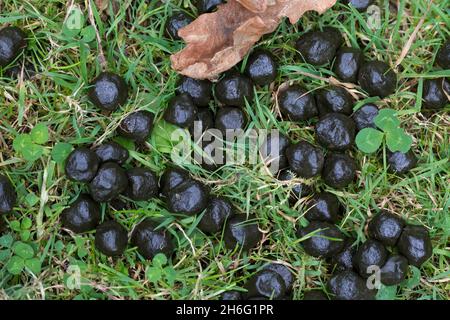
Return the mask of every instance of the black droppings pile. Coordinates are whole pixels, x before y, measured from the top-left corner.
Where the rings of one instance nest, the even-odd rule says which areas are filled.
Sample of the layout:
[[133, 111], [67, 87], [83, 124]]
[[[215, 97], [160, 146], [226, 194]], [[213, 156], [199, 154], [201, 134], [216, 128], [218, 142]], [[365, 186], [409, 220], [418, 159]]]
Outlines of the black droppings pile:
[[17, 200], [17, 194], [9, 178], [1, 174], [0, 175], [0, 214], [6, 214], [11, 212], [16, 204]]
[[86, 183], [91, 181], [95, 176], [99, 167], [100, 163], [99, 159], [95, 152], [87, 148], [83, 147], [79, 147], [72, 151], [69, 155], [66, 160], [65, 168], [65, 172], [68, 178], [73, 181], [82, 182]]
[[319, 90], [316, 93], [316, 101], [318, 110], [320, 115], [322, 116], [329, 113], [341, 113], [347, 115], [351, 115], [353, 111], [353, 106], [354, 102], [352, 97], [347, 90], [341, 87], [334, 86], [330, 86]]
[[212, 89], [212, 82], [205, 80], [199, 80], [183, 76], [182, 76], [179, 81], [177, 85], [177, 94], [186, 94], [190, 96], [194, 104], [199, 107], [207, 107], [212, 99], [211, 95]]
[[173, 15], [167, 20], [165, 28], [166, 36], [171, 38], [175, 40], [179, 40], [181, 39], [178, 34], [179, 30], [183, 28], [192, 22], [193, 22], [193, 19], [186, 14], [182, 12], [180, 12]]
[[391, 69], [389, 65], [384, 62], [380, 61], [370, 61], [362, 64], [358, 76], [358, 81], [362, 88], [364, 90], [372, 96], [378, 96], [382, 98], [386, 97], [395, 92], [397, 84], [397, 76], [395, 72]]
[[322, 173], [322, 177], [324, 181], [328, 186], [338, 189], [344, 188], [354, 181], [356, 177], [356, 164], [353, 158], [346, 154], [338, 153], [329, 153], [326, 157], [324, 164]]
[[320, 174], [324, 163], [324, 157], [323, 153], [321, 149], [305, 141], [302, 141], [298, 143], [290, 146], [286, 149], [286, 154], [291, 170], [298, 176], [304, 178], [311, 178]]
[[337, 223], [340, 217], [342, 209], [341, 205], [337, 197], [330, 193], [326, 192], [322, 192], [313, 196], [310, 201], [309, 200], [305, 209], [305, 218], [311, 221], [320, 221], [332, 223]]
[[18, 27], [6, 27], [0, 30], [0, 67], [4, 67], [8, 65], [16, 59], [17, 57], [27, 46], [26, 34]]
[[159, 253], [163, 253], [168, 257], [172, 256], [174, 250], [174, 246], [169, 232], [162, 228], [158, 228], [158, 224], [148, 218], [145, 219], [136, 226], [132, 234], [131, 239], [132, 244], [137, 247], [138, 253], [146, 259], [151, 259]]
[[278, 96], [278, 102], [281, 113], [286, 117], [292, 121], [303, 121], [308, 120], [318, 115], [318, 111], [314, 97], [312, 93], [310, 93], [305, 89], [298, 85], [293, 85], [281, 90]]
[[247, 77], [243, 75], [236, 73], [230, 73], [222, 78], [216, 85], [215, 90], [216, 96], [219, 101], [226, 106], [239, 107], [245, 107], [245, 102], [252, 103], [254, 98], [253, 84], [251, 80]]
[[333, 71], [341, 81], [346, 82], [352, 83], [356, 83], [358, 78], [358, 73], [361, 66], [364, 61], [364, 56], [362, 51], [358, 49], [346, 47], [342, 47], [337, 53], [333, 68]]
[[426, 108], [433, 109], [440, 109], [449, 104], [450, 102], [449, 98], [450, 94], [450, 82], [445, 78], [438, 78], [436, 79], [427, 79], [424, 81], [422, 99], [423, 97], [423, 103]]
[[93, 82], [90, 87], [88, 94], [89, 99], [94, 105], [103, 110], [111, 112], [117, 110], [118, 107], [122, 105], [127, 101], [128, 95], [128, 86], [123, 78], [113, 73], [109, 72], [102, 72]]
[[334, 59], [337, 51], [343, 42], [343, 38], [338, 30], [334, 28], [327, 28], [322, 31], [311, 31], [306, 33], [299, 38], [296, 43], [296, 48], [307, 63], [317, 66], [328, 64]]
[[392, 153], [388, 149], [387, 154], [387, 160], [388, 168], [389, 172], [399, 174], [404, 174], [416, 167], [417, 163], [417, 158], [412, 150], [408, 151], [407, 153], [397, 152]]
[[272, 54], [267, 51], [260, 50], [251, 54], [247, 62], [246, 71], [247, 76], [252, 80], [254, 84], [261, 86], [269, 85], [271, 83], [276, 79], [278, 66]]
[[183, 93], [175, 97], [170, 101], [168, 106], [164, 114], [164, 119], [168, 122], [180, 127], [186, 128], [193, 125], [197, 112], [197, 108], [194, 104], [191, 98], [188, 94]]
[[117, 164], [113, 162], [108, 162], [101, 165], [92, 181], [90, 182], [89, 187], [90, 194], [93, 199], [98, 202], [108, 202], [114, 199], [120, 195], [124, 191], [125, 191], [128, 185], [128, 178], [124, 169]]
[[248, 220], [242, 215], [237, 215], [232, 218], [228, 220], [225, 226], [224, 237], [224, 241], [226, 248], [233, 250], [238, 246], [241, 250], [247, 251], [255, 247], [262, 238], [262, 234], [259, 230], [258, 224], [253, 220]]
[[149, 138], [153, 128], [154, 116], [151, 112], [147, 111], [138, 111], [128, 115], [127, 117], [122, 120], [118, 128], [118, 133], [122, 136], [129, 139], [133, 140], [139, 143], [143, 143]]
[[340, 113], [329, 113], [320, 119], [316, 126], [316, 136], [317, 140], [323, 147], [333, 151], [344, 151], [350, 149], [354, 143], [356, 130], [354, 121], [350, 118]]
[[87, 232], [93, 230], [97, 227], [101, 220], [101, 212], [100, 205], [96, 202], [87, 194], [82, 194], [67, 208], [62, 212], [61, 218], [62, 226], [76, 233], [82, 233]]
[[136, 201], [147, 201], [154, 197], [158, 195], [159, 190], [158, 179], [155, 173], [150, 170], [146, 168], [133, 168], [126, 171], [126, 174], [128, 178], [128, 185], [126, 193], [127, 196]]
[[99, 146], [94, 150], [101, 163], [110, 162], [115, 162], [121, 165], [127, 161], [129, 157], [129, 151], [114, 141], [109, 141], [111, 142], [104, 143]]
[[95, 245], [96, 249], [107, 256], [118, 256], [123, 254], [127, 246], [128, 241], [128, 237], [127, 230], [123, 226], [118, 223], [114, 221], [110, 220], [105, 222], [98, 226], [96, 231], [95, 238]]
[[375, 118], [379, 113], [379, 110], [377, 106], [373, 104], [366, 104], [362, 106], [358, 109], [358, 110], [353, 113], [352, 118], [355, 123], [357, 131], [358, 130], [359, 131], [365, 128], [372, 128], [376, 129], [376, 126], [374, 122]]
[[344, 236], [340, 230], [334, 225], [326, 222], [316, 221], [312, 221], [307, 227], [299, 229], [297, 235], [302, 238], [309, 237], [301, 243], [306, 253], [312, 256], [326, 258], [331, 257], [341, 251], [344, 245]]
[[199, 229], [208, 234], [214, 234], [222, 230], [224, 225], [226, 221], [232, 217], [234, 213], [233, 205], [227, 200], [223, 198], [214, 196], [209, 199], [209, 203], [198, 225]]

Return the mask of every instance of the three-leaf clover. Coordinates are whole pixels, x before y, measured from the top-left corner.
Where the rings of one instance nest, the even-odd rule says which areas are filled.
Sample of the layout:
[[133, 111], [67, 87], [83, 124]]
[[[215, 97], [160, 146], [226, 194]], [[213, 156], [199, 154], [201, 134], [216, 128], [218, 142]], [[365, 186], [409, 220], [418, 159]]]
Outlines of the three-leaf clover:
[[29, 134], [20, 134], [14, 139], [13, 143], [13, 147], [15, 151], [22, 155], [23, 158], [28, 161], [33, 162], [39, 159], [45, 153], [45, 149], [42, 145], [48, 142], [49, 138], [49, 134], [47, 126], [45, 124], [39, 123], [33, 128]]
[[175, 270], [172, 265], [167, 265], [168, 261], [165, 255], [160, 253], [153, 258], [152, 262], [152, 266], [147, 267], [146, 272], [146, 278], [150, 281], [154, 283], [164, 280], [172, 287], [175, 283], [175, 279], [176, 281], [177, 274]]
[[397, 116], [396, 110], [390, 109], [382, 109], [374, 119], [374, 123], [380, 130], [372, 128], [364, 128], [358, 133], [355, 140], [356, 144], [361, 151], [368, 154], [376, 152], [381, 146], [384, 139], [388, 148], [391, 152], [395, 152], [399, 151], [403, 153], [408, 152], [411, 147], [413, 141], [411, 136], [406, 133], [405, 130], [399, 127], [401, 123]]
[[35, 257], [35, 253], [33, 248], [29, 244], [19, 241], [13, 243], [12, 235], [2, 236], [0, 243], [1, 247], [6, 247], [6, 249], [0, 251], [2, 256], [10, 258], [9, 259], [6, 264], [6, 270], [13, 275], [18, 275], [25, 269], [30, 270], [34, 275], [40, 273], [41, 269], [41, 263], [39, 259]]

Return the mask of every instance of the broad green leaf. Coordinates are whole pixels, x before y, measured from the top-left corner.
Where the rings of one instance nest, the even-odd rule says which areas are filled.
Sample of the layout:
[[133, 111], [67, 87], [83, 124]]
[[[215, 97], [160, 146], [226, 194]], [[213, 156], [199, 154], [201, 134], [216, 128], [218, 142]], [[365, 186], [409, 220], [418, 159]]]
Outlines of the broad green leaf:
[[78, 35], [83, 28], [85, 23], [85, 18], [83, 13], [81, 9], [77, 7], [73, 7], [70, 11], [65, 21], [64, 20], [63, 30], [64, 34], [68, 35], [69, 36], [73, 36]]
[[382, 143], [383, 138], [384, 134], [378, 130], [371, 128], [364, 128], [357, 134], [355, 142], [360, 150], [365, 153], [372, 153], [378, 150]]
[[26, 230], [26, 229], [30, 229], [32, 225], [32, 220], [30, 218], [26, 217], [24, 217], [21, 223], [21, 229]]
[[21, 230], [21, 226], [19, 221], [15, 220], [14, 220], [9, 223], [11, 229], [15, 231], [20, 232]]
[[177, 278], [177, 273], [173, 267], [171, 266], [167, 266], [169, 267], [165, 267], [163, 270], [168, 283], [170, 286], [174, 286], [175, 282]]
[[391, 152], [395, 152], [399, 151], [403, 153], [405, 153], [409, 151], [411, 147], [413, 141], [412, 137], [407, 134], [404, 130], [400, 128], [395, 128], [397, 129], [390, 130], [386, 135], [386, 142], [387, 146]]
[[33, 258], [34, 254], [34, 252], [33, 248], [29, 245], [25, 243], [19, 241], [15, 243], [13, 247], [13, 251], [16, 255], [21, 257], [25, 259], [29, 259]]
[[162, 267], [167, 264], [167, 260], [166, 256], [162, 253], [158, 253], [153, 259], [152, 261], [155, 266], [158, 267]]
[[379, 128], [385, 132], [398, 127], [400, 124], [400, 120], [396, 117], [397, 111], [393, 109], [381, 109], [378, 114], [375, 118], [374, 121], [378, 128]]
[[33, 193], [28, 193], [26, 197], [25, 195], [25, 201], [28, 206], [31, 207], [35, 206], [39, 201], [41, 199]]
[[412, 275], [410, 276], [406, 282], [406, 287], [410, 289], [412, 289], [418, 285], [420, 284], [421, 272], [418, 268], [414, 266], [410, 266], [411, 272], [412, 270]]
[[58, 142], [53, 148], [51, 154], [52, 158], [56, 163], [60, 164], [64, 163], [66, 159], [70, 153], [73, 149], [72, 145], [68, 143], [62, 143]]
[[3, 262], [10, 258], [11, 252], [11, 250], [7, 249], [3, 249], [5, 250], [0, 250], [0, 262]]
[[174, 146], [180, 141], [174, 141], [172, 138], [177, 130], [180, 135], [176, 134], [180, 140], [190, 139], [189, 133], [185, 130], [181, 129], [180, 128], [165, 121], [159, 121], [153, 130], [152, 135], [152, 139], [154, 147], [161, 153], [170, 153]]
[[42, 123], [39, 123], [32, 129], [30, 135], [33, 142], [37, 144], [42, 144], [40, 145], [47, 143], [49, 138], [49, 134], [48, 129], [46, 125]]
[[25, 261], [25, 267], [29, 269], [32, 273], [36, 275], [40, 273], [41, 271], [41, 263], [38, 258], [34, 258], [26, 260]]
[[92, 26], [88, 26], [84, 28], [83, 28], [81, 32], [81, 34], [83, 41], [88, 43], [94, 41], [96, 36], [95, 28]]
[[30, 238], [31, 234], [30, 230], [25, 230], [21, 232], [20, 235], [22, 241], [28, 241]]
[[160, 280], [162, 275], [162, 271], [160, 268], [154, 267], [149, 267], [146, 271], [146, 277], [149, 281], [154, 282], [154, 283], [159, 281]]
[[11, 234], [6, 234], [1, 237], [0, 238], [0, 246], [6, 248], [10, 248], [13, 243], [14, 240]]
[[33, 143], [30, 145], [25, 149], [21, 151], [22, 154], [25, 160], [30, 161], [32, 162], [37, 160], [43, 155], [44, 151], [44, 147], [41, 146]]
[[387, 286], [381, 285], [380, 289], [379, 289], [377, 294], [376, 297], [377, 300], [395, 300], [397, 293], [398, 286]]
[[9, 261], [6, 266], [8, 271], [9, 272], [14, 275], [17, 275], [21, 273], [24, 267], [24, 259], [18, 256], [13, 256]]
[[31, 137], [27, 134], [20, 134], [14, 139], [13, 143], [13, 147], [16, 152], [18, 152], [22, 153], [22, 151], [26, 149], [31, 145], [33, 144]]

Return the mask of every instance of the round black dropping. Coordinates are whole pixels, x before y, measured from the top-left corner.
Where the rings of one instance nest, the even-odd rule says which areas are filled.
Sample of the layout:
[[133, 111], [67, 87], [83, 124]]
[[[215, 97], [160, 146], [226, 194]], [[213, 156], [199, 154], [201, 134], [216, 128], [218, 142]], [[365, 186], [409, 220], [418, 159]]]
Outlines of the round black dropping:
[[322, 116], [329, 113], [341, 113], [347, 115], [351, 115], [353, 110], [353, 106], [354, 102], [352, 97], [347, 90], [341, 87], [331, 86], [326, 88], [318, 90], [316, 93], [316, 102], [319, 113]]
[[10, 213], [13, 209], [16, 204], [17, 198], [17, 194], [9, 178], [1, 174], [0, 175], [0, 214], [3, 214]]
[[138, 201], [143, 201], [148, 200], [154, 197], [158, 194], [159, 187], [158, 184], [158, 180], [155, 173], [148, 169], [144, 168], [132, 168], [126, 172], [128, 179], [128, 186], [125, 194], [133, 200]]
[[93, 201], [89, 195], [82, 194], [67, 208], [63, 211], [61, 215], [61, 219], [63, 227], [68, 229], [76, 233], [82, 233], [93, 230], [97, 227], [101, 220], [101, 211], [100, 206], [97, 202]]
[[342, 208], [340, 203], [337, 197], [333, 194], [327, 192], [323, 192], [314, 196], [307, 204], [305, 211], [305, 218], [310, 221], [322, 221], [326, 222], [335, 223], [339, 220]]
[[129, 156], [129, 151], [117, 143], [112, 141], [110, 142], [104, 143], [95, 149], [95, 153], [102, 163], [107, 162], [115, 162], [119, 164], [123, 164], [128, 160]]
[[369, 222], [368, 227], [368, 232], [370, 237], [375, 239], [381, 242], [387, 246], [395, 246], [403, 230], [405, 223], [401, 218], [387, 211], [383, 211], [379, 213]]
[[199, 182], [192, 179], [188, 179], [179, 185], [168, 192], [166, 201], [168, 208], [170, 212], [175, 213], [189, 215], [194, 215], [199, 213], [205, 209], [208, 203], [209, 199], [209, 191], [206, 186]]
[[356, 246], [353, 245], [354, 241], [354, 239], [346, 239], [344, 247], [341, 251], [334, 255], [331, 259], [331, 264], [335, 269], [336, 271], [340, 271], [349, 270], [353, 269], [354, 263], [354, 258], [356, 251]]
[[364, 60], [364, 56], [361, 50], [347, 47], [342, 47], [344, 48], [339, 49], [337, 53], [333, 68], [333, 72], [336, 74], [339, 79], [345, 82], [356, 83], [358, 78], [358, 73], [361, 66]]
[[164, 114], [164, 119], [168, 122], [180, 127], [186, 128], [192, 125], [195, 119], [197, 113], [197, 109], [189, 95], [185, 94], [180, 95], [176, 96], [170, 101], [168, 106]]
[[450, 39], [449, 37], [439, 50], [437, 54], [436, 59], [437, 64], [443, 68], [444, 69], [450, 69]]
[[[290, 189], [289, 203], [293, 205], [294, 204], [298, 202], [298, 200], [311, 194], [313, 189], [309, 186], [301, 183], [296, 183], [292, 186], [286, 187]], [[280, 181], [289, 181], [297, 177], [289, 170], [283, 170], [279, 172], [277, 179]]]
[[193, 152], [196, 162], [200, 164], [203, 169], [213, 172], [219, 169], [226, 164], [226, 152], [223, 148], [221, 142], [217, 140], [213, 137], [211, 142], [202, 143], [201, 141], [197, 144], [202, 148], [203, 154], [196, 151]]
[[118, 129], [119, 134], [126, 138], [133, 140], [139, 143], [143, 142], [148, 139], [150, 135], [153, 128], [154, 115], [148, 111], [137, 111], [129, 115], [123, 120], [121, 122]]
[[333, 151], [344, 151], [351, 148], [354, 144], [356, 127], [354, 122], [351, 118], [339, 113], [329, 113], [320, 119], [316, 125], [315, 129], [317, 141], [324, 147]]
[[377, 127], [374, 121], [379, 112], [379, 110], [377, 106], [369, 103], [364, 105], [354, 112], [352, 116], [353, 121], [355, 122], [356, 128], [359, 131], [365, 128], [372, 128], [376, 129]]
[[197, 8], [200, 15], [201, 14], [211, 12], [215, 10], [217, 6], [224, 3], [226, 1], [222, 0], [197, 0], [196, 5]]
[[215, 88], [216, 97], [221, 103], [227, 106], [240, 107], [245, 107], [245, 101], [250, 103], [254, 100], [253, 84], [251, 80], [245, 76], [235, 73], [231, 73], [222, 78], [217, 84]]
[[197, 140], [199, 139], [206, 130], [213, 127], [214, 125], [214, 116], [212, 112], [212, 111], [207, 108], [199, 108], [195, 117], [194, 122], [190, 125], [189, 130], [190, 134]]
[[303, 298], [302, 300], [309, 301], [315, 301], [328, 300], [328, 298], [324, 292], [319, 290], [311, 290], [304, 293]]
[[198, 224], [198, 228], [202, 231], [209, 234], [214, 234], [221, 231], [227, 219], [233, 216], [234, 210], [232, 204], [227, 200], [223, 198], [219, 197], [211, 197], [202, 218]]
[[249, 221], [242, 215], [237, 215], [227, 221], [224, 233], [224, 239], [225, 247], [232, 250], [238, 245], [241, 250], [247, 251], [255, 247], [261, 239], [262, 235], [259, 230], [257, 222], [253, 221]]
[[128, 179], [126, 174], [124, 170], [117, 164], [113, 162], [109, 162], [101, 165], [96, 175], [89, 185], [90, 194], [93, 199], [98, 202], [108, 202], [119, 196], [128, 186]]
[[267, 164], [269, 168], [278, 169], [272, 172], [284, 169], [288, 167], [288, 160], [286, 156], [286, 149], [289, 147], [290, 143], [289, 139], [286, 136], [279, 132], [275, 133], [269, 133], [264, 141], [259, 148], [259, 152], [262, 157]]
[[327, 185], [337, 189], [344, 188], [350, 184], [355, 180], [356, 176], [356, 164], [353, 158], [346, 154], [332, 153], [327, 155], [324, 165], [322, 173], [322, 178]]
[[292, 289], [294, 282], [295, 281], [294, 276], [290, 269], [286, 266], [280, 263], [270, 263], [263, 268], [263, 270], [269, 270], [274, 272], [278, 274], [283, 279], [286, 291], [286, 293], [289, 293]]
[[432, 109], [440, 109], [446, 106], [450, 102], [447, 96], [448, 94], [450, 97], [450, 82], [445, 78], [440, 78], [438, 79], [428, 79], [424, 81], [423, 88], [423, 93], [422, 97], [423, 101], [425, 107]]
[[388, 171], [392, 173], [400, 174], [404, 174], [417, 166], [417, 159], [413, 151], [411, 150], [406, 153], [398, 152], [393, 153], [389, 151], [387, 153]]
[[363, 90], [364, 90], [372, 96], [378, 96], [382, 98], [386, 97], [395, 92], [397, 84], [397, 76], [395, 72], [391, 69], [389, 65], [384, 62], [380, 61], [372, 61], [366, 62], [361, 66], [358, 76], [358, 81]]
[[247, 62], [246, 69], [246, 73], [251, 80], [257, 85], [263, 86], [267, 85], [271, 83], [276, 79], [277, 75], [278, 67], [272, 54], [267, 51], [259, 50], [250, 55]]
[[334, 28], [325, 28], [324, 31], [311, 31], [306, 33], [299, 38], [296, 43], [296, 47], [306, 62], [312, 65], [319, 66], [330, 63], [334, 58], [338, 49], [342, 45], [343, 39], [339, 31]]
[[261, 270], [251, 277], [245, 285], [245, 289], [247, 289], [247, 293], [244, 295], [248, 298], [255, 297], [262, 297], [274, 299], [279, 299], [285, 296], [286, 289], [284, 279], [277, 273], [273, 271], [269, 270]]
[[215, 121], [215, 127], [222, 132], [224, 140], [227, 136], [227, 133], [231, 134], [236, 133], [234, 130], [244, 130], [246, 126], [247, 120], [246, 116], [243, 110], [235, 107], [222, 107], [217, 111]]
[[172, 256], [174, 249], [173, 243], [169, 232], [161, 228], [158, 228], [158, 224], [157, 224], [148, 218], [138, 224], [135, 228], [132, 234], [131, 239], [132, 244], [137, 247], [137, 252], [141, 255], [146, 259], [152, 259], [156, 254], [163, 253], [167, 257]]
[[329, 281], [327, 285], [328, 290], [334, 300], [371, 300], [375, 299], [376, 291], [374, 290], [369, 290], [367, 287], [366, 280], [361, 277], [352, 270], [346, 270], [337, 273], [332, 276]]
[[10, 26], [12, 27], [6, 27], [0, 30], [0, 67], [4, 67], [8, 65], [15, 60], [18, 55], [23, 51], [27, 45], [26, 36], [24, 32], [20, 28]]
[[161, 177], [160, 181], [161, 193], [166, 196], [169, 192], [170, 191], [184, 182], [190, 179], [189, 174], [186, 170], [180, 168], [170, 167], [169, 168], [165, 170], [165, 171]]
[[299, 143], [289, 146], [286, 150], [286, 154], [291, 170], [298, 176], [304, 178], [311, 178], [320, 174], [324, 163], [324, 156], [322, 150], [306, 141], [300, 141]]
[[243, 296], [241, 292], [234, 290], [230, 290], [230, 291], [223, 292], [219, 299], [220, 300], [243, 300]]
[[120, 224], [116, 222], [111, 220], [112, 221], [107, 221], [98, 226], [95, 237], [95, 246], [99, 251], [107, 256], [118, 256], [123, 254], [126, 248], [128, 241], [128, 237], [127, 230]]
[[[341, 251], [344, 246], [344, 236], [340, 230], [334, 225], [326, 222], [316, 221], [312, 221], [307, 227], [298, 229], [297, 235], [302, 238], [308, 236], [308, 238], [301, 243], [306, 253], [314, 257], [318, 257], [329, 258]], [[308, 235], [314, 233], [312, 236]]]
[[343, 2], [352, 6], [359, 11], [362, 12], [366, 11], [370, 5], [374, 4], [374, 0], [343, 0]]
[[305, 121], [310, 119], [318, 115], [318, 111], [315, 100], [313, 94], [309, 93], [306, 89], [298, 85], [292, 85], [285, 89], [280, 92], [278, 96], [278, 102], [281, 113], [292, 121]]
[[184, 13], [182, 12], [178, 12], [180, 13], [176, 13], [169, 18], [166, 23], [165, 29], [166, 33], [166, 36], [171, 38], [174, 40], [179, 40], [181, 39], [178, 34], [179, 30], [183, 28], [189, 24], [193, 22], [193, 19]]
[[84, 147], [79, 147], [72, 151], [69, 155], [66, 160], [65, 168], [65, 172], [68, 178], [73, 181], [82, 182], [89, 182], [96, 176], [99, 165], [99, 159], [95, 153], [89, 149]]
[[177, 94], [188, 94], [196, 106], [203, 107], [207, 107], [211, 100], [212, 88], [212, 83], [207, 80], [199, 80], [184, 76], [182, 76], [179, 81], [177, 85]]
[[400, 255], [391, 255], [387, 260], [383, 267], [381, 269], [380, 277], [380, 281], [385, 285], [389, 286], [396, 285], [400, 284], [406, 277], [408, 269], [408, 260], [404, 257]]
[[375, 270], [370, 270], [370, 268], [375, 266], [379, 268], [383, 266], [386, 261], [388, 253], [384, 245], [380, 242], [376, 240], [369, 239], [358, 248], [354, 257], [354, 264], [355, 268], [359, 273], [362, 277], [367, 278], [375, 273]]
[[432, 246], [430, 237], [427, 229], [421, 226], [407, 225], [403, 230], [398, 242], [397, 246], [400, 253], [407, 258], [409, 263], [414, 266], [419, 267], [427, 260], [432, 256]]
[[109, 72], [103, 72], [91, 83], [90, 88], [88, 94], [89, 100], [96, 106], [101, 109], [108, 111], [115, 111], [118, 107], [122, 105], [127, 101], [128, 95], [128, 86], [123, 78], [113, 73]]

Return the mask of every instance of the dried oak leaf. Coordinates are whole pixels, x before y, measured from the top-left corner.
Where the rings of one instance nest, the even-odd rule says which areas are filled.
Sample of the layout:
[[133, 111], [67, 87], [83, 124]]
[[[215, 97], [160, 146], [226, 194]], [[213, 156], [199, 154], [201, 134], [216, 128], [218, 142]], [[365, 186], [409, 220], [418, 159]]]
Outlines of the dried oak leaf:
[[172, 68], [181, 74], [198, 79], [213, 79], [239, 62], [263, 35], [274, 31], [284, 17], [288, 17], [292, 24], [296, 23], [305, 12], [313, 10], [322, 13], [334, 5], [337, 0], [228, 0], [227, 4], [220, 5], [216, 12], [201, 15], [193, 22], [179, 31], [179, 36], [185, 40], [187, 45], [183, 50], [171, 56]]

